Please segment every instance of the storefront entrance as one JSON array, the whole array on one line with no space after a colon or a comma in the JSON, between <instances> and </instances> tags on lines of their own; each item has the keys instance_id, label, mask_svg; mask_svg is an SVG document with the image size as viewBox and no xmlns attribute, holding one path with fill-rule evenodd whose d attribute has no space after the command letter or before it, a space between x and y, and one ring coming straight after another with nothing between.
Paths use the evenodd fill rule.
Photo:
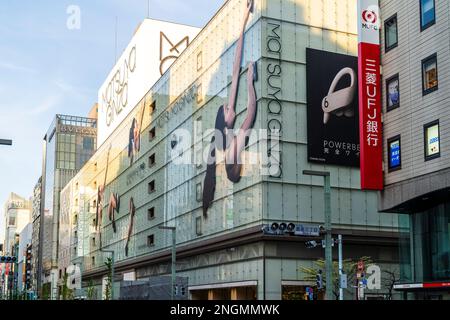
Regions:
<instances>
[{"instance_id":1,"label":"storefront entrance","mask_svg":"<svg viewBox=\"0 0 450 320\"><path fill-rule=\"evenodd\" d=\"M257 285L242 285L242 286L238 283L234 284L230 284L212 285L209 288L206 286L193 287L189 288L191 300L226 300L230 301L239 300L257 300Z\"/></svg>"}]
</instances>

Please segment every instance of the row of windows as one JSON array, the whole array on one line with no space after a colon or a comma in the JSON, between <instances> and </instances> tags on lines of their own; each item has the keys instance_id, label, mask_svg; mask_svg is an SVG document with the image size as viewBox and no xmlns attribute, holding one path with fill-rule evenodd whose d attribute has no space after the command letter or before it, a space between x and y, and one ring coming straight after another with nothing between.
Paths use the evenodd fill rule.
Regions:
<instances>
[{"instance_id":1,"label":"row of windows","mask_svg":"<svg viewBox=\"0 0 450 320\"><path fill-rule=\"evenodd\" d=\"M429 161L440 157L440 138L439 119L425 125L424 126L424 151L425 161ZM400 170L402 165L401 146L401 137L402 136L398 135L387 140L388 148L388 162L389 172Z\"/></svg>"},{"instance_id":2,"label":"row of windows","mask_svg":"<svg viewBox=\"0 0 450 320\"><path fill-rule=\"evenodd\" d=\"M424 96L438 90L438 73L437 54L434 54L422 60L422 90ZM386 80L386 98L387 112L391 111L400 107L400 84L399 73L394 75Z\"/></svg>"},{"instance_id":3,"label":"row of windows","mask_svg":"<svg viewBox=\"0 0 450 320\"><path fill-rule=\"evenodd\" d=\"M435 8L435 0L420 0L420 23L421 31L423 31L434 25L436 21ZM385 51L387 52L397 47L398 43L398 36L397 13L385 21Z\"/></svg>"}]
</instances>

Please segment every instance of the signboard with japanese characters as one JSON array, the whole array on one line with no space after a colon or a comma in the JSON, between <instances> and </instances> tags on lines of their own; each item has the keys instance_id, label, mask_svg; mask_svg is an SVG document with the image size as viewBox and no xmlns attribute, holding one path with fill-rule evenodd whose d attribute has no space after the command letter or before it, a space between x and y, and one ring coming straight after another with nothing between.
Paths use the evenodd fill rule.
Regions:
<instances>
[{"instance_id":1,"label":"signboard with japanese characters","mask_svg":"<svg viewBox=\"0 0 450 320\"><path fill-rule=\"evenodd\" d=\"M381 107L381 86L380 63L380 12L378 4L378 0L358 0L358 27L359 57L359 113L360 139L361 155L360 159L361 177L361 188L364 190L383 190L383 183L382 148L383 145Z\"/></svg>"},{"instance_id":2,"label":"signboard with japanese characters","mask_svg":"<svg viewBox=\"0 0 450 320\"><path fill-rule=\"evenodd\" d=\"M357 57L312 49L307 49L307 100L308 106L307 110L308 130L308 161L318 163L354 167L359 167L360 148L359 144L358 105L357 77L358 63Z\"/></svg>"}]
</instances>

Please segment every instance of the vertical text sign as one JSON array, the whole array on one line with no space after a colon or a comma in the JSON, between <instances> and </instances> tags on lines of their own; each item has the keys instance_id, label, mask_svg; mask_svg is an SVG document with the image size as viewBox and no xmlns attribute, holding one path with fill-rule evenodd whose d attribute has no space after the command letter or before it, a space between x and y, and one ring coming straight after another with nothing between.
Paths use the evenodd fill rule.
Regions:
<instances>
[{"instance_id":1,"label":"vertical text sign","mask_svg":"<svg viewBox=\"0 0 450 320\"><path fill-rule=\"evenodd\" d=\"M378 4L378 0L358 0L358 25L359 65L359 97L360 119L360 140L361 152L360 156L361 172L361 188L364 190L383 190L382 154L382 149L383 143L381 113L382 112L381 103L380 47L380 12Z\"/></svg>"}]
</instances>

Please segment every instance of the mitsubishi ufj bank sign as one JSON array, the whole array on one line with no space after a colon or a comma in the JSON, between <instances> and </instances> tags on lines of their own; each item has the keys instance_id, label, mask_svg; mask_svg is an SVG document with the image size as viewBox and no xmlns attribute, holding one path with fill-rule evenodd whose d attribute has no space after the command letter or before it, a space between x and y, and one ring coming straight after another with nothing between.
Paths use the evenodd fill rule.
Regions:
<instances>
[{"instance_id":1,"label":"mitsubishi ufj bank sign","mask_svg":"<svg viewBox=\"0 0 450 320\"><path fill-rule=\"evenodd\" d=\"M97 145L101 147L103 143L134 108L162 75L186 48L198 33L200 29L194 27L150 19L145 19L141 24L127 47L98 92L98 140Z\"/></svg>"},{"instance_id":2,"label":"mitsubishi ufj bank sign","mask_svg":"<svg viewBox=\"0 0 450 320\"><path fill-rule=\"evenodd\" d=\"M361 188L364 190L383 190L382 152L383 143L381 113L382 112L381 101L380 48L380 12L378 4L378 0L358 0L358 28L359 62L359 106L360 116L359 120L360 132L360 146Z\"/></svg>"}]
</instances>

